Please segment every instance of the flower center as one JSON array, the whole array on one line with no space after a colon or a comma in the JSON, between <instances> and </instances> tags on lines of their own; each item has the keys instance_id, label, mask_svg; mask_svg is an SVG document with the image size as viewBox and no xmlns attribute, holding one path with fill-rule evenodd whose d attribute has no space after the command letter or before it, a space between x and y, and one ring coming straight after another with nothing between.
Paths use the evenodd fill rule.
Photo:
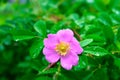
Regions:
<instances>
[{"instance_id":1,"label":"flower center","mask_svg":"<svg viewBox=\"0 0 120 80\"><path fill-rule=\"evenodd\" d=\"M56 45L55 50L56 51L61 55L64 56L66 55L70 48L70 45L68 43L64 42L60 42L60 43Z\"/></svg>"}]
</instances>

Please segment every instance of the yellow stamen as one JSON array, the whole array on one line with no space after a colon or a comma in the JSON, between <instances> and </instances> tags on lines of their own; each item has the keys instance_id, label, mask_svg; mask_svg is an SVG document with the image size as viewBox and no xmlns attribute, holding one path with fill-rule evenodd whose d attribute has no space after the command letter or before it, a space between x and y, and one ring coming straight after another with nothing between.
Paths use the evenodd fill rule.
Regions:
<instances>
[{"instance_id":1,"label":"yellow stamen","mask_svg":"<svg viewBox=\"0 0 120 80\"><path fill-rule=\"evenodd\" d=\"M58 52L60 55L65 56L68 52L70 48L70 47L69 43L63 42L59 42L61 43L57 44L55 48L56 52Z\"/></svg>"}]
</instances>

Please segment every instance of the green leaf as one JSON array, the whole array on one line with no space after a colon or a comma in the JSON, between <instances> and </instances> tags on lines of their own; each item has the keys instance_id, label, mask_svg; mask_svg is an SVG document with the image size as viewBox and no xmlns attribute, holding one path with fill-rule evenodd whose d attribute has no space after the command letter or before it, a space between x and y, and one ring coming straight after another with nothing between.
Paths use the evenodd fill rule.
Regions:
<instances>
[{"instance_id":1,"label":"green leaf","mask_svg":"<svg viewBox=\"0 0 120 80\"><path fill-rule=\"evenodd\" d=\"M11 30L12 35L14 40L17 41L24 40L31 39L35 37L34 33L28 30Z\"/></svg>"},{"instance_id":2,"label":"green leaf","mask_svg":"<svg viewBox=\"0 0 120 80\"><path fill-rule=\"evenodd\" d=\"M90 73L86 76L82 79L84 80L88 80L93 76L93 72Z\"/></svg>"},{"instance_id":3,"label":"green leaf","mask_svg":"<svg viewBox=\"0 0 120 80\"><path fill-rule=\"evenodd\" d=\"M112 14L111 17L112 23L116 25L116 24L120 24L120 19L118 14ZM118 11L114 9L115 12L119 12Z\"/></svg>"},{"instance_id":4,"label":"green leaf","mask_svg":"<svg viewBox=\"0 0 120 80\"><path fill-rule=\"evenodd\" d=\"M104 48L97 46L89 46L91 47L86 47L84 50L85 53L87 53L97 56L103 56L109 54L108 51L107 52Z\"/></svg>"},{"instance_id":5,"label":"green leaf","mask_svg":"<svg viewBox=\"0 0 120 80\"><path fill-rule=\"evenodd\" d=\"M96 71L92 70L94 71L90 71L92 72L90 73L82 79L85 80L102 80L103 79L104 80L109 80L107 72L107 68L105 67L101 67L103 68L97 68ZM104 78L104 79L103 78L103 77L100 76L104 76Z\"/></svg>"},{"instance_id":6,"label":"green leaf","mask_svg":"<svg viewBox=\"0 0 120 80\"><path fill-rule=\"evenodd\" d=\"M51 33L55 33L59 30L62 29L65 24L65 22L61 21L57 23L51 28L50 32L51 30Z\"/></svg>"},{"instance_id":7,"label":"green leaf","mask_svg":"<svg viewBox=\"0 0 120 80\"><path fill-rule=\"evenodd\" d=\"M108 14L102 13L104 14L101 14L99 19L98 19L100 23L99 25L103 31L105 37L108 43L113 43L114 41L114 33L111 26L113 26L112 22Z\"/></svg>"},{"instance_id":8,"label":"green leaf","mask_svg":"<svg viewBox=\"0 0 120 80\"><path fill-rule=\"evenodd\" d=\"M54 80L50 77L46 76L40 76L35 79L36 80Z\"/></svg>"},{"instance_id":9,"label":"green leaf","mask_svg":"<svg viewBox=\"0 0 120 80\"><path fill-rule=\"evenodd\" d=\"M85 36L87 37L85 38L92 38L94 41L105 42L104 36L103 38L102 36L95 34L90 34Z\"/></svg>"},{"instance_id":10,"label":"green leaf","mask_svg":"<svg viewBox=\"0 0 120 80\"><path fill-rule=\"evenodd\" d=\"M80 44L83 48L84 47L91 43L92 41L93 43L93 39L86 39L82 41L81 40Z\"/></svg>"},{"instance_id":11,"label":"green leaf","mask_svg":"<svg viewBox=\"0 0 120 80\"><path fill-rule=\"evenodd\" d=\"M74 20L74 21L79 19L79 15L75 13L72 14L68 17L73 20Z\"/></svg>"},{"instance_id":12,"label":"green leaf","mask_svg":"<svg viewBox=\"0 0 120 80\"><path fill-rule=\"evenodd\" d=\"M45 37L46 35L47 30L46 29L46 23L44 21L40 20L38 21L34 24L34 28L41 36Z\"/></svg>"},{"instance_id":13,"label":"green leaf","mask_svg":"<svg viewBox=\"0 0 120 80\"><path fill-rule=\"evenodd\" d=\"M112 43L114 40L114 34L112 28L109 26L103 26L103 31L106 38L108 42Z\"/></svg>"},{"instance_id":14,"label":"green leaf","mask_svg":"<svg viewBox=\"0 0 120 80\"><path fill-rule=\"evenodd\" d=\"M80 57L79 62L77 66L73 67L75 68L73 69L77 71L87 67L88 63L88 61L87 56L83 55L81 56Z\"/></svg>"},{"instance_id":15,"label":"green leaf","mask_svg":"<svg viewBox=\"0 0 120 80\"><path fill-rule=\"evenodd\" d=\"M111 26L112 24L112 22L110 18L109 14L105 13L101 13L99 16L98 21L99 19L99 23L100 22L106 26Z\"/></svg>"},{"instance_id":16,"label":"green leaf","mask_svg":"<svg viewBox=\"0 0 120 80\"><path fill-rule=\"evenodd\" d=\"M86 35L86 40L88 38L92 38L94 41L89 45L93 45L102 46L106 44L105 38L99 35L95 34L89 34L91 35Z\"/></svg>"},{"instance_id":17,"label":"green leaf","mask_svg":"<svg viewBox=\"0 0 120 80\"><path fill-rule=\"evenodd\" d=\"M43 39L37 39L39 40L35 40L30 48L29 52L30 50L30 54L32 58L36 58L40 53L40 52L43 47Z\"/></svg>"},{"instance_id":18,"label":"green leaf","mask_svg":"<svg viewBox=\"0 0 120 80\"><path fill-rule=\"evenodd\" d=\"M44 68L42 68L43 66L41 59L39 59L35 58L37 59L32 59L31 63L30 61L32 69L37 70L35 71L39 71ZM29 57L30 57L30 56L29 55ZM42 66L42 67L41 68L41 66Z\"/></svg>"},{"instance_id":19,"label":"green leaf","mask_svg":"<svg viewBox=\"0 0 120 80\"><path fill-rule=\"evenodd\" d=\"M115 58L114 61L115 59L114 63L116 66L120 68L120 58Z\"/></svg>"},{"instance_id":20,"label":"green leaf","mask_svg":"<svg viewBox=\"0 0 120 80\"><path fill-rule=\"evenodd\" d=\"M120 28L118 28L117 35L117 40L120 41Z\"/></svg>"},{"instance_id":21,"label":"green leaf","mask_svg":"<svg viewBox=\"0 0 120 80\"><path fill-rule=\"evenodd\" d=\"M0 44L0 52L4 50L4 46Z\"/></svg>"},{"instance_id":22,"label":"green leaf","mask_svg":"<svg viewBox=\"0 0 120 80\"><path fill-rule=\"evenodd\" d=\"M116 41L115 43L119 50L120 50L120 41Z\"/></svg>"},{"instance_id":23,"label":"green leaf","mask_svg":"<svg viewBox=\"0 0 120 80\"><path fill-rule=\"evenodd\" d=\"M52 74L56 72L57 70L57 68L51 68L48 70L44 71L40 71L39 74Z\"/></svg>"},{"instance_id":24,"label":"green leaf","mask_svg":"<svg viewBox=\"0 0 120 80\"><path fill-rule=\"evenodd\" d=\"M88 35L93 34L97 34L101 32L101 28L99 27L94 26L96 25L86 25L85 28L87 32L85 33ZM98 33L98 31L99 31L99 32Z\"/></svg>"}]
</instances>

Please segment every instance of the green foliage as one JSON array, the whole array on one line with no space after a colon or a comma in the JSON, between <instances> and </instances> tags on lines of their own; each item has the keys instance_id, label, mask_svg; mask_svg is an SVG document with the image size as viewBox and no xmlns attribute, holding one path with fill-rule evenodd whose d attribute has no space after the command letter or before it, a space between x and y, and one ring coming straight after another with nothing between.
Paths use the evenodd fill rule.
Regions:
<instances>
[{"instance_id":1,"label":"green foliage","mask_svg":"<svg viewBox=\"0 0 120 80\"><path fill-rule=\"evenodd\" d=\"M43 47L43 40L39 39L35 40L37 41L33 41L35 42L31 45L30 50L30 54L32 58L36 58L40 53L40 52Z\"/></svg>"},{"instance_id":2,"label":"green foliage","mask_svg":"<svg viewBox=\"0 0 120 80\"><path fill-rule=\"evenodd\" d=\"M45 36L46 34L46 30L47 32L46 27L46 23L44 21L40 20L38 21L34 24L34 28L41 36Z\"/></svg>"},{"instance_id":3,"label":"green foliage","mask_svg":"<svg viewBox=\"0 0 120 80\"><path fill-rule=\"evenodd\" d=\"M86 53L87 53L97 56L103 56L108 54L108 53L105 49L98 46L92 46L90 47L86 47L84 51Z\"/></svg>"},{"instance_id":4,"label":"green foliage","mask_svg":"<svg viewBox=\"0 0 120 80\"><path fill-rule=\"evenodd\" d=\"M35 37L34 33L30 32L32 31L22 30L12 30L11 32L13 36L13 39L16 41L24 40L29 39L31 39Z\"/></svg>"},{"instance_id":5,"label":"green foliage","mask_svg":"<svg viewBox=\"0 0 120 80\"><path fill-rule=\"evenodd\" d=\"M56 80L120 80L120 75L119 77L120 71L120 16L119 18L120 12L120 0L58 0L5 0L1 0L0 3L0 58L0 80ZM83 47L84 51L83 53L79 55L79 60L78 65L73 67L72 70L68 71L60 67L60 62L57 63L51 66L50 65L43 54L43 41L47 36L47 34L52 33L52 34L62 29L66 29L66 27L74 31L74 35L79 42L82 47Z\"/></svg>"},{"instance_id":6,"label":"green foliage","mask_svg":"<svg viewBox=\"0 0 120 80\"><path fill-rule=\"evenodd\" d=\"M91 43L92 41L93 43L93 39L86 39L82 41L81 40L80 44L83 48L84 47Z\"/></svg>"}]
</instances>

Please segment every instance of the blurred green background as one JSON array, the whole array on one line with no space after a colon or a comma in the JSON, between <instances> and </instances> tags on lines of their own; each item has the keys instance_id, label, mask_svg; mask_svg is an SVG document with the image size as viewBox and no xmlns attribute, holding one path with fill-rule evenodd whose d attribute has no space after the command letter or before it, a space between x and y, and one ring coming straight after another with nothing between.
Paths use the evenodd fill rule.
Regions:
<instances>
[{"instance_id":1,"label":"blurred green background","mask_svg":"<svg viewBox=\"0 0 120 80\"><path fill-rule=\"evenodd\" d=\"M0 0L0 80L120 80L120 0ZM72 70L68 71L65 70L61 68L61 71L57 74L56 74L58 67L59 63L54 66L48 70L44 72L41 72L44 68L48 66L49 64L45 59L43 54L42 53L43 44L43 40L46 36L47 35L42 33L42 32L51 33L55 33L59 30L62 29L66 29L64 28L69 28L71 29L76 33L75 36L80 42L81 46L85 49L84 50L83 54L79 56L80 60L78 65L72 68ZM44 31L38 33L35 28L36 23L41 26L40 29ZM43 28L43 23L38 23L39 19L40 20L46 23L46 29ZM82 39L79 39L79 34Z\"/></svg>"}]
</instances>

